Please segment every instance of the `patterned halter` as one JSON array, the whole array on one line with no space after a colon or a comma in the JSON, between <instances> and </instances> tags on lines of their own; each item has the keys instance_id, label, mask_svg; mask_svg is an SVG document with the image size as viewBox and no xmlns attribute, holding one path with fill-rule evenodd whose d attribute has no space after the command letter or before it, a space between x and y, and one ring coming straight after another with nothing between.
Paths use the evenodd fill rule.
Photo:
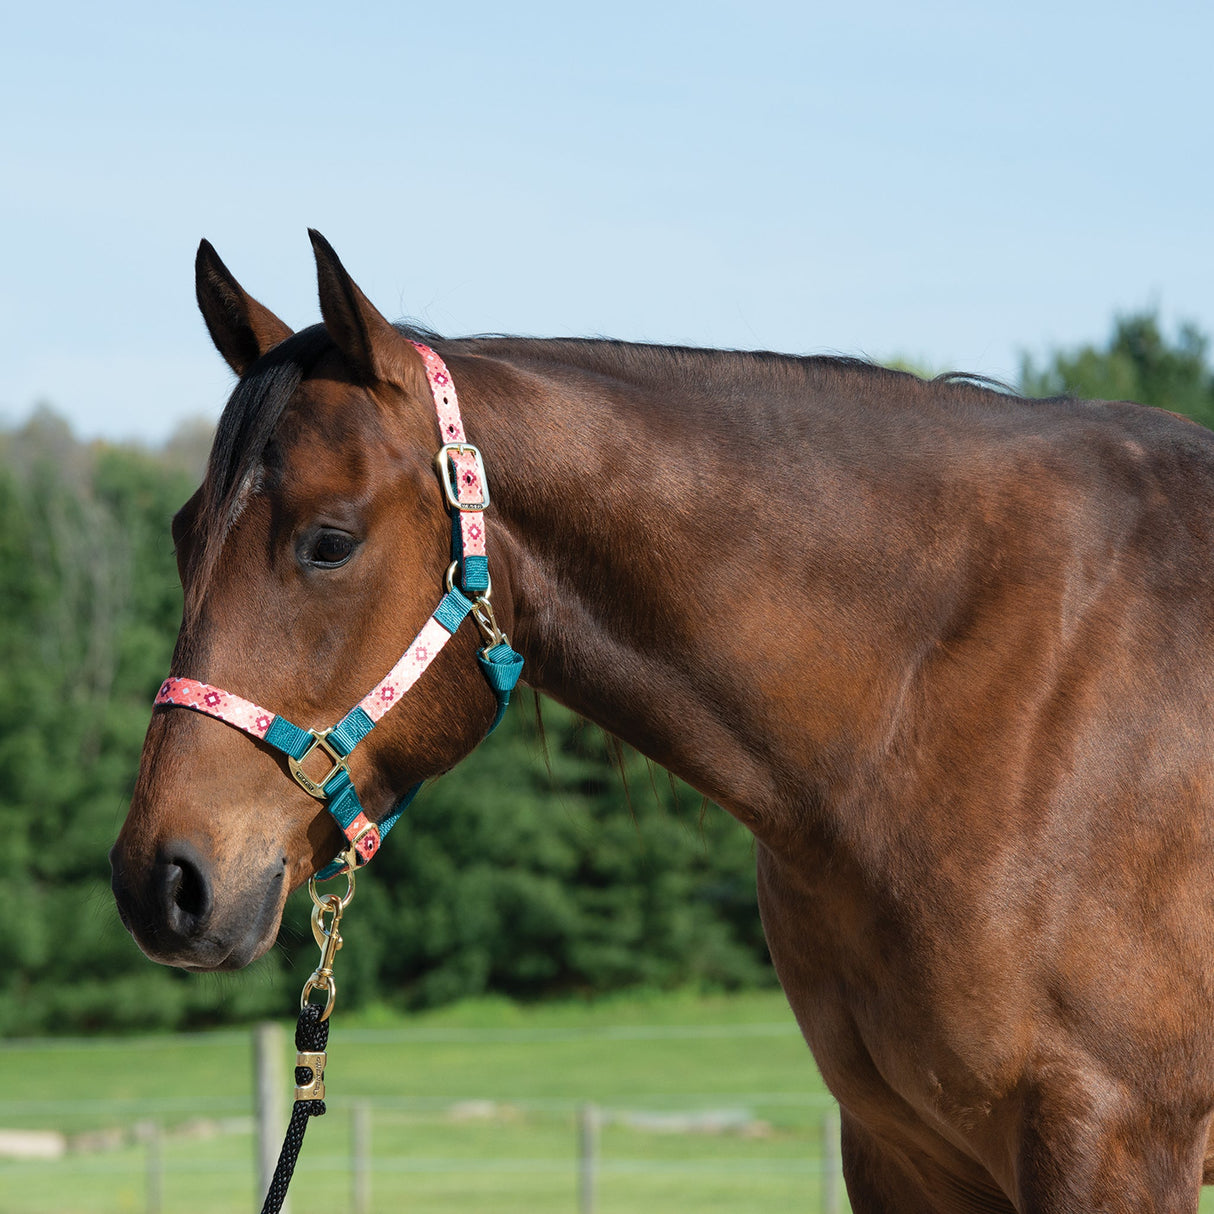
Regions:
<instances>
[{"instance_id":1,"label":"patterned halter","mask_svg":"<svg viewBox=\"0 0 1214 1214\"><path fill-rule=\"evenodd\" d=\"M322 731L302 729L284 718L230 692L190 678L166 678L153 702L156 706L189 708L221 720L284 752L290 774L308 794L324 802L350 845L316 876L320 880L366 863L421 788L420 782L409 789L380 822L371 822L361 804L345 763L350 753L397 701L414 685L467 616L471 614L487 640L477 660L497 700L497 711L489 733L500 723L524 663L497 626L489 600L491 586L486 553L484 512L490 501L482 455L466 441L454 385L443 360L428 346L412 342L421 356L434 400L443 442L435 458L445 502L452 517L452 564L447 574L445 595L394 667L336 724ZM317 749L331 766L323 778L314 779L303 772L302 763Z\"/></svg>"}]
</instances>

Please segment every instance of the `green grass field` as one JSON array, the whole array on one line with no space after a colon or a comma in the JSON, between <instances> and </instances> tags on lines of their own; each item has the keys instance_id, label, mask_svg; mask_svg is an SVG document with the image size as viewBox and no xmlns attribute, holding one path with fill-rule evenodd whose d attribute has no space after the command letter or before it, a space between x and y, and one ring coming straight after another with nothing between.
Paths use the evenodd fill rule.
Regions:
<instances>
[{"instance_id":1,"label":"green grass field","mask_svg":"<svg viewBox=\"0 0 1214 1214\"><path fill-rule=\"evenodd\" d=\"M669 995L523 1008L501 1001L479 1001L408 1019L393 1015L335 1016L327 1077L329 1115L311 1124L291 1194L293 1214L352 1210L351 1136L354 1104L363 1102L371 1123L371 1210L418 1214L543 1214L578 1210L578 1110L589 1101L602 1111L596 1209L601 1214L655 1211L794 1211L817 1214L836 1165L822 1143L835 1111L780 994L773 992L724 997ZM251 1033L225 1032L192 1036L0 1045L0 1128L56 1129L71 1135L118 1129L127 1140L112 1149L75 1152L56 1162L0 1162L1 1214L107 1214L151 1209L148 1144L129 1137L137 1122L160 1125L160 1209L167 1214L204 1214L259 1208L254 1169Z\"/></svg>"},{"instance_id":2,"label":"green grass field","mask_svg":"<svg viewBox=\"0 0 1214 1214\"><path fill-rule=\"evenodd\" d=\"M834 1149L823 1145L837 1115L779 993L714 997L667 995L524 1008L500 1001L478 1001L407 1019L393 1014L335 1015L327 1075L329 1114L311 1124L291 1192L292 1214L335 1214L352 1210L351 1135L356 1103L364 1103L371 1126L370 1210L391 1214L568 1214L578 1211L578 1111L588 1101L602 1111L596 1214L782 1214L822 1214L825 1193L836 1180ZM254 1161L251 1032L64 1042L0 1043L0 1129L57 1129L72 1136L114 1129L124 1141L109 1149L74 1152L54 1162L0 1161L0 1214L215 1214L260 1208ZM130 1136L136 1123L160 1125L160 1205L150 1201L149 1145ZM1214 1212L1214 1194L1207 1192L1200 1209ZM840 1183L838 1209L847 1210Z\"/></svg>"}]
</instances>

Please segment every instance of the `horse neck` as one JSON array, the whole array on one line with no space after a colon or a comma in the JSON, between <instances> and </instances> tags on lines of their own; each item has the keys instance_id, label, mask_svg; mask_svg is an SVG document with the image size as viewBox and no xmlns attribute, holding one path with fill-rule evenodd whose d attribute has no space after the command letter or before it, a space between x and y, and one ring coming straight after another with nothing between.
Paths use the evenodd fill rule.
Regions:
<instances>
[{"instance_id":1,"label":"horse neck","mask_svg":"<svg viewBox=\"0 0 1214 1214\"><path fill-rule=\"evenodd\" d=\"M717 389L678 389L669 377L648 385L640 373L612 377L602 369L543 364L542 351L453 368L469 404L470 427L486 452L494 494L491 541L508 567L515 643L525 657L527 682L628 742L734 813L759 834L774 837L788 820L886 743L912 675L951 610L968 541L963 525L943 529L930 513L945 490L938 459L916 458L904 425L875 438L863 405L850 402L846 425L840 423L838 385L813 383L777 366L748 383L746 372L720 375Z\"/></svg>"}]
</instances>

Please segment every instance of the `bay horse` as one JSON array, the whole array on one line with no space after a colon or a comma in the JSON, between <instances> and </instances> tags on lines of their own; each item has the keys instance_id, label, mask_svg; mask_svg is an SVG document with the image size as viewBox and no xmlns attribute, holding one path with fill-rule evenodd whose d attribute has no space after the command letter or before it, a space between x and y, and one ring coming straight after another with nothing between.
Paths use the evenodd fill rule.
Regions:
<instances>
[{"instance_id":1,"label":"bay horse","mask_svg":"<svg viewBox=\"0 0 1214 1214\"><path fill-rule=\"evenodd\" d=\"M244 291L205 241L197 258L197 297L215 345L240 378L220 423L205 482L173 521L186 610L170 673L225 688L317 729L346 712L411 641L442 589L452 526L432 465L438 431L419 340L431 343L453 378L492 486L488 561L497 620L526 660L525 680L662 764L749 826L756 840L760 911L775 967L822 1075L841 1105L845 1183L858 1214L1192 1212L1214 1167L1214 434L1167 413L1127 403L1028 400L963 381L930 381L846 359L502 337L442 341L389 323L364 296L323 238L313 234L323 323L296 333ZM275 748L200 714L160 708L152 715L129 815L112 852L114 889L123 919L150 958L196 971L242 967L273 944L285 897L346 845L336 822L285 774ZM348 763L369 819L387 814L406 788L459 762L490 728L496 701L476 666L477 632L462 629Z\"/></svg>"}]
</instances>

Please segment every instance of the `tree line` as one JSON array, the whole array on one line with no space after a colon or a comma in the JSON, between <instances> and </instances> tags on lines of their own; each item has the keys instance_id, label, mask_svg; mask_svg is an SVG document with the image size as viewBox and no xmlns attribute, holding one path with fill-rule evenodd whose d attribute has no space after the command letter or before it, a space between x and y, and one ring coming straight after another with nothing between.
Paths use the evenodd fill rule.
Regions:
<instances>
[{"instance_id":1,"label":"tree line","mask_svg":"<svg viewBox=\"0 0 1214 1214\"><path fill-rule=\"evenodd\" d=\"M132 944L113 908L106 855L124 817L153 696L167 669L182 609L168 521L197 484L202 459L197 432L161 450L78 441L65 424L45 409L0 437L0 822L6 862L0 868L0 1035L180 1027L286 1013L315 957L305 896L289 903L278 947L245 974L198 977L151 964ZM538 709L527 692L494 736L454 771L426 788L394 832L359 889L340 962L343 1003L419 1007L492 991L522 998L601 992L635 985L729 988L773 983L755 904L753 844L745 829L690 790L553 703ZM1187 325L1169 338L1152 313L1119 318L1106 342L1023 362L1021 387L1029 393L1127 398L1180 411L1214 426L1214 383L1205 335Z\"/></svg>"}]
</instances>

